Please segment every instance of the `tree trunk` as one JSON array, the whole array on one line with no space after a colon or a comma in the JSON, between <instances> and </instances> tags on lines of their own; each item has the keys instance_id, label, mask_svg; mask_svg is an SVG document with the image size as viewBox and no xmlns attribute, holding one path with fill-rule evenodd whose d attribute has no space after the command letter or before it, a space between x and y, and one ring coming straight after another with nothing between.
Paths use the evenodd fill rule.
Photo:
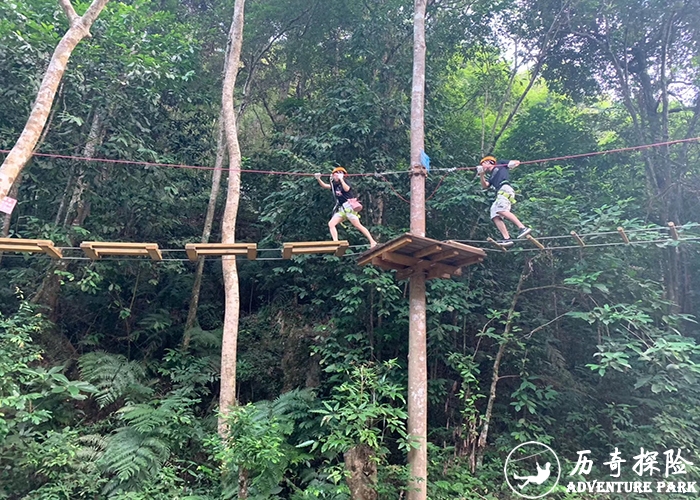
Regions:
<instances>
[{"instance_id":1,"label":"tree trunk","mask_svg":"<svg viewBox=\"0 0 700 500\"><path fill-rule=\"evenodd\" d=\"M211 233L221 181L222 171L226 156L226 142L224 133L223 118L223 112L219 118L219 123L215 167L212 176L212 182L209 201L201 241L203 243L208 243ZM187 349L191 338L189 331L194 327L196 320L202 280L205 258L200 256L198 263L194 279L191 297L182 345L183 349Z\"/></svg>"},{"instance_id":2,"label":"tree trunk","mask_svg":"<svg viewBox=\"0 0 700 500\"><path fill-rule=\"evenodd\" d=\"M492 372L492 380L485 414L482 420L482 425L477 444L476 461L473 467L476 468L481 466L483 462L483 455L487 442L489 427L497 394L497 386L499 379L499 375L500 365L504 355L506 347L510 339L510 335L516 306L525 280L529 275L530 261L526 261L525 266L522 272L507 315L501 342L494 361Z\"/></svg>"},{"instance_id":3,"label":"tree trunk","mask_svg":"<svg viewBox=\"0 0 700 500\"><path fill-rule=\"evenodd\" d=\"M109 0L94 0L83 16L78 16L69 0L59 0L60 4L68 18L70 27L57 46L54 52L38 92L32 111L20 136L0 168L0 202L7 196L12 185L30 158L48 118L56 92L66 68L70 55L79 42L85 37L90 37L89 29Z\"/></svg>"},{"instance_id":4,"label":"tree trunk","mask_svg":"<svg viewBox=\"0 0 700 500\"><path fill-rule=\"evenodd\" d=\"M9 237L10 230L12 217L12 213L3 215L2 234L1 232L0 237L5 238ZM17 199L20 185L21 183L21 174L20 174L10 190L9 195L12 198ZM0 261L2 258L3 252L0 251Z\"/></svg>"},{"instance_id":5,"label":"tree trunk","mask_svg":"<svg viewBox=\"0 0 700 500\"><path fill-rule=\"evenodd\" d=\"M57 306L59 297L61 277L55 271L66 271L69 260L59 260L50 264L41 285L31 302L46 306L49 310L49 318L56 323L58 312ZM63 226L67 227L77 225L82 225L89 209L89 202L85 202L84 195L88 186L85 180L85 171L82 170L75 185L71 201L66 210ZM101 112L97 111L94 116L83 152L83 157L93 157L97 148L101 143L103 136L103 122Z\"/></svg>"},{"instance_id":6,"label":"tree trunk","mask_svg":"<svg viewBox=\"0 0 700 500\"><path fill-rule=\"evenodd\" d=\"M345 470L350 474L346 478L346 482L350 490L350 496L352 500L377 500L378 497L376 489L377 477L377 464L371 448L363 444L359 444L344 453Z\"/></svg>"},{"instance_id":7,"label":"tree trunk","mask_svg":"<svg viewBox=\"0 0 700 500\"><path fill-rule=\"evenodd\" d=\"M222 243L235 243L235 232L240 192L240 171L242 163L241 153L239 147L233 95L241 52L244 17L244 0L236 0L229 38L222 95L222 110L229 162L229 172L227 198L222 223ZM231 406L236 404L236 365L238 326L240 307L240 295L236 262L236 256L223 256L222 263L225 292L225 308L221 360L221 381L219 402L221 415L218 424L219 435L225 436L227 432L225 418Z\"/></svg>"},{"instance_id":8,"label":"tree trunk","mask_svg":"<svg viewBox=\"0 0 700 500\"><path fill-rule=\"evenodd\" d=\"M89 202L85 200L85 194L89 187L89 183L86 179L86 172L87 166L85 163L79 170L78 176L73 187L73 192L70 201L67 206L63 220L64 227L75 225L81 226L87 216L89 208ZM83 156L87 158L94 158L97 148L102 142L104 129L103 124L103 116L101 110L96 110L93 117L90 129L85 147L83 151Z\"/></svg>"},{"instance_id":9,"label":"tree trunk","mask_svg":"<svg viewBox=\"0 0 700 500\"><path fill-rule=\"evenodd\" d=\"M410 439L417 445L409 450L408 459L411 477L408 486L408 500L425 500L427 496L427 406L428 402L426 322L426 308L425 273L420 273L410 278L409 306L408 403L408 432ZM411 148L411 190L410 223L411 234L425 236L425 168L421 165L420 157L424 146L425 54L426 56L425 27L426 0L414 0L414 34L410 140Z\"/></svg>"}]
</instances>

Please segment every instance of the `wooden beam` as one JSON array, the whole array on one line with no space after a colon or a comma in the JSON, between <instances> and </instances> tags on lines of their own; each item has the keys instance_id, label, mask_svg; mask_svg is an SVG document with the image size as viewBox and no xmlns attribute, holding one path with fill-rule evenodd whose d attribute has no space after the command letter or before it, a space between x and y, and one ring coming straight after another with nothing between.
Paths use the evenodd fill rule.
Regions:
<instances>
[{"instance_id":1,"label":"wooden beam","mask_svg":"<svg viewBox=\"0 0 700 500\"><path fill-rule=\"evenodd\" d=\"M142 243L120 242L105 242L92 241L88 242L83 242L90 244L93 248L100 249L106 248L110 249L114 248L127 249L133 248L134 249L144 249L150 243Z\"/></svg>"},{"instance_id":2,"label":"wooden beam","mask_svg":"<svg viewBox=\"0 0 700 500\"><path fill-rule=\"evenodd\" d=\"M192 261L196 261L201 256L210 256L245 255L248 260L255 260L257 256L257 244L253 243L188 243L185 247L188 257Z\"/></svg>"},{"instance_id":3,"label":"wooden beam","mask_svg":"<svg viewBox=\"0 0 700 500\"><path fill-rule=\"evenodd\" d=\"M332 247L333 249L343 242L347 244L347 240L331 241L317 241L295 242L285 242L284 245L290 245L296 247L312 247L310 246L317 247L321 246L328 247Z\"/></svg>"},{"instance_id":4,"label":"wooden beam","mask_svg":"<svg viewBox=\"0 0 700 500\"><path fill-rule=\"evenodd\" d=\"M197 261L199 256L200 255L204 255L203 250L199 250L197 249L195 244L186 244L185 247L187 256L190 261Z\"/></svg>"},{"instance_id":5,"label":"wooden beam","mask_svg":"<svg viewBox=\"0 0 700 500\"><path fill-rule=\"evenodd\" d=\"M343 256L349 247L349 245L347 241L344 240L339 243L341 243L337 248L335 252L335 256L339 257Z\"/></svg>"},{"instance_id":6,"label":"wooden beam","mask_svg":"<svg viewBox=\"0 0 700 500\"><path fill-rule=\"evenodd\" d=\"M406 255L389 252L382 254L381 259L394 263L399 264L405 267L411 267L416 265L420 260L410 256Z\"/></svg>"},{"instance_id":7,"label":"wooden beam","mask_svg":"<svg viewBox=\"0 0 700 500\"><path fill-rule=\"evenodd\" d=\"M115 249L97 248L91 247L98 256L100 258L104 256L110 255L123 256L149 256L148 252L145 248L137 249L127 249L113 248Z\"/></svg>"},{"instance_id":8,"label":"wooden beam","mask_svg":"<svg viewBox=\"0 0 700 500\"><path fill-rule=\"evenodd\" d=\"M291 249L292 255L296 255L318 253L334 253L338 250L332 247L322 246L297 247L293 246Z\"/></svg>"},{"instance_id":9,"label":"wooden beam","mask_svg":"<svg viewBox=\"0 0 700 500\"><path fill-rule=\"evenodd\" d=\"M580 236L574 231L572 230L570 233L571 235L576 241L579 246L584 247L586 246L584 242Z\"/></svg>"},{"instance_id":10,"label":"wooden beam","mask_svg":"<svg viewBox=\"0 0 700 500\"><path fill-rule=\"evenodd\" d=\"M100 258L93 248L89 243L85 242L83 242L80 246L83 251L90 259L95 260L99 259Z\"/></svg>"},{"instance_id":11,"label":"wooden beam","mask_svg":"<svg viewBox=\"0 0 700 500\"><path fill-rule=\"evenodd\" d=\"M457 267L452 266L442 263L435 263L427 268L429 271L436 270L440 274L456 275L461 274L460 269Z\"/></svg>"},{"instance_id":12,"label":"wooden beam","mask_svg":"<svg viewBox=\"0 0 700 500\"><path fill-rule=\"evenodd\" d=\"M282 253L284 259L290 259L294 255L317 253L334 253L337 255L341 256L349 246L348 240L341 240L339 241L298 242L287 242L283 243L283 248ZM340 248L344 246L344 250Z\"/></svg>"},{"instance_id":13,"label":"wooden beam","mask_svg":"<svg viewBox=\"0 0 700 500\"><path fill-rule=\"evenodd\" d=\"M531 235L530 234L526 235L526 237L528 240L540 249L543 250L545 249L544 245L540 243L537 239L536 239Z\"/></svg>"},{"instance_id":14,"label":"wooden beam","mask_svg":"<svg viewBox=\"0 0 700 500\"><path fill-rule=\"evenodd\" d=\"M147 247L146 248L147 253L153 261L161 261L162 259L162 254L159 249L157 244L149 244L145 246Z\"/></svg>"},{"instance_id":15,"label":"wooden beam","mask_svg":"<svg viewBox=\"0 0 700 500\"><path fill-rule=\"evenodd\" d=\"M501 245L490 237L487 237L487 241L502 250L503 252L507 252L507 248Z\"/></svg>"},{"instance_id":16,"label":"wooden beam","mask_svg":"<svg viewBox=\"0 0 700 500\"><path fill-rule=\"evenodd\" d=\"M470 265L483 262L484 258L478 255L474 255L472 256L466 257L451 264L455 267L459 267L460 268L464 266Z\"/></svg>"},{"instance_id":17,"label":"wooden beam","mask_svg":"<svg viewBox=\"0 0 700 500\"><path fill-rule=\"evenodd\" d=\"M414 253L413 258L420 259L442 251L442 246L438 244L434 244Z\"/></svg>"},{"instance_id":18,"label":"wooden beam","mask_svg":"<svg viewBox=\"0 0 700 500\"><path fill-rule=\"evenodd\" d=\"M37 253L41 253L44 251L40 247L33 245L15 245L0 243L0 251L18 252Z\"/></svg>"},{"instance_id":19,"label":"wooden beam","mask_svg":"<svg viewBox=\"0 0 700 500\"><path fill-rule=\"evenodd\" d=\"M413 241L409 236L403 236L397 239L378 246L372 249L367 253L363 254L362 258L358 260L358 265L364 265L370 262L375 257L379 256L384 253L394 251L412 243Z\"/></svg>"},{"instance_id":20,"label":"wooden beam","mask_svg":"<svg viewBox=\"0 0 700 500\"><path fill-rule=\"evenodd\" d=\"M55 259L59 259L63 257L60 249L56 248L51 240L26 239L14 238L0 238L0 251L39 253L44 253Z\"/></svg>"},{"instance_id":21,"label":"wooden beam","mask_svg":"<svg viewBox=\"0 0 700 500\"><path fill-rule=\"evenodd\" d=\"M461 269L456 269L454 273L448 272L438 266L436 266L429 270L426 276L427 281L428 280L437 278L448 279L452 278L454 276L461 275Z\"/></svg>"},{"instance_id":22,"label":"wooden beam","mask_svg":"<svg viewBox=\"0 0 700 500\"><path fill-rule=\"evenodd\" d=\"M55 259L62 259L62 251L54 246L53 243L46 245L42 243L38 243L38 245L44 252L46 254Z\"/></svg>"},{"instance_id":23,"label":"wooden beam","mask_svg":"<svg viewBox=\"0 0 700 500\"><path fill-rule=\"evenodd\" d=\"M153 260L162 260L162 254L157 244L153 243L133 243L111 242L84 242L79 245L89 258L95 260L107 255L128 256L149 256Z\"/></svg>"},{"instance_id":24,"label":"wooden beam","mask_svg":"<svg viewBox=\"0 0 700 500\"><path fill-rule=\"evenodd\" d=\"M442 251L438 253L434 254L430 256L429 261L437 262L457 256L461 253L457 250L448 248L448 249Z\"/></svg>"},{"instance_id":25,"label":"wooden beam","mask_svg":"<svg viewBox=\"0 0 700 500\"><path fill-rule=\"evenodd\" d=\"M0 238L0 243L13 243L29 245L49 244L53 245L53 242L50 240L31 239L17 238Z\"/></svg>"},{"instance_id":26,"label":"wooden beam","mask_svg":"<svg viewBox=\"0 0 700 500\"><path fill-rule=\"evenodd\" d=\"M667 224L669 228L671 237L675 240L679 240L679 235L676 228L675 224L672 222L668 222Z\"/></svg>"},{"instance_id":27,"label":"wooden beam","mask_svg":"<svg viewBox=\"0 0 700 500\"><path fill-rule=\"evenodd\" d=\"M476 247L462 243L452 240L447 240L445 243L449 244L450 246L455 247L469 253L483 256L484 257L486 256L486 252L482 248Z\"/></svg>"},{"instance_id":28,"label":"wooden beam","mask_svg":"<svg viewBox=\"0 0 700 500\"><path fill-rule=\"evenodd\" d=\"M440 274L454 274L458 269L458 268L441 263L428 260L424 260L416 265L397 272L396 278L400 280L405 279L417 273L438 269Z\"/></svg>"},{"instance_id":29,"label":"wooden beam","mask_svg":"<svg viewBox=\"0 0 700 500\"><path fill-rule=\"evenodd\" d=\"M406 267L400 264L389 261L384 258L386 256L379 256L381 257L376 257L372 260L372 264L384 269L389 270L402 270L406 268Z\"/></svg>"},{"instance_id":30,"label":"wooden beam","mask_svg":"<svg viewBox=\"0 0 700 500\"><path fill-rule=\"evenodd\" d=\"M419 272L425 272L422 270L416 270L418 269L411 267L413 268L405 268L401 270L398 270L396 274L396 278L399 280L404 280L409 278L415 274Z\"/></svg>"},{"instance_id":31,"label":"wooden beam","mask_svg":"<svg viewBox=\"0 0 700 500\"><path fill-rule=\"evenodd\" d=\"M621 227L617 227L617 230L620 235L625 243L630 245L630 241L625 233L623 228Z\"/></svg>"}]
</instances>

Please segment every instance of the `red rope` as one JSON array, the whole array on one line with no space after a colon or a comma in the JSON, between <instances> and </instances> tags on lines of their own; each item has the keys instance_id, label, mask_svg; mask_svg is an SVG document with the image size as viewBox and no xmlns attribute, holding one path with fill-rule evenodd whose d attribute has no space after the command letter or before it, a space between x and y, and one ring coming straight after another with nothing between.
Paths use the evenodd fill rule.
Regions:
<instances>
[{"instance_id":1,"label":"red rope","mask_svg":"<svg viewBox=\"0 0 700 500\"><path fill-rule=\"evenodd\" d=\"M181 164L126 160L86 157L56 154L40 153L33 153L33 156L81 161L120 164L188 169L209 170L215 170L215 167ZM535 160L521 161L521 164L532 164L602 155L650 148L683 143L700 141L700 137L694 137L651 144L627 147L595 152L570 155ZM276 175L285 175L305 177L313 176L313 173L261 170L236 169L230 171L239 172ZM384 174L406 174L411 173L407 170L394 172L346 174L350 177L365 177ZM445 169L432 169L437 172L447 170L451 171L472 170L478 168L470 166ZM0 150L0 153L9 153L11 150Z\"/></svg>"},{"instance_id":2,"label":"red rope","mask_svg":"<svg viewBox=\"0 0 700 500\"><path fill-rule=\"evenodd\" d=\"M379 175L389 186L396 196L406 203L410 204L410 201L403 197L393 186L391 182L386 179L383 175Z\"/></svg>"},{"instance_id":3,"label":"red rope","mask_svg":"<svg viewBox=\"0 0 700 500\"><path fill-rule=\"evenodd\" d=\"M434 189L432 193L427 197L425 201L427 202L428 201L433 197L441 186L448 174L446 174L442 176L437 185Z\"/></svg>"},{"instance_id":4,"label":"red rope","mask_svg":"<svg viewBox=\"0 0 700 500\"><path fill-rule=\"evenodd\" d=\"M695 137L693 138L681 139L650 144L637 146L633 146L601 151L562 156L535 160L521 161L521 165L527 164L544 163L554 161L587 157L615 153L645 149L683 143L700 141L700 137ZM454 170L472 170L478 167L459 167Z\"/></svg>"}]
</instances>

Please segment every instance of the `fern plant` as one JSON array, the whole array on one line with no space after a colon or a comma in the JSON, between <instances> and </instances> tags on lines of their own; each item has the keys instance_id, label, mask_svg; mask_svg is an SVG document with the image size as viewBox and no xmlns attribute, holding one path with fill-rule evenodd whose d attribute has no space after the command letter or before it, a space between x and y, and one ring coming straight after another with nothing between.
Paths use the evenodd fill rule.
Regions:
<instances>
[{"instance_id":1,"label":"fern plant","mask_svg":"<svg viewBox=\"0 0 700 500\"><path fill-rule=\"evenodd\" d=\"M93 384L99 390L95 397L101 409L123 398L129 401L140 401L151 394L152 390L142 383L145 377L145 368L138 361L129 361L125 356L98 351L89 353L80 357L79 362L80 371L83 379Z\"/></svg>"},{"instance_id":2,"label":"fern plant","mask_svg":"<svg viewBox=\"0 0 700 500\"><path fill-rule=\"evenodd\" d=\"M271 402L263 401L233 408L226 418L229 432L226 441L217 441L217 456L224 468L225 486L225 497L233 496L242 476L247 483L249 500L258 500L282 498L283 483L290 484L286 475L295 466L313 458L296 445L304 436L308 437L307 429L300 428L299 423L308 420L310 409L316 400L313 392L306 390L295 390L284 394Z\"/></svg>"},{"instance_id":3,"label":"fern plant","mask_svg":"<svg viewBox=\"0 0 700 500\"><path fill-rule=\"evenodd\" d=\"M197 427L193 408L200 400L189 397L190 389L186 388L171 392L167 397L147 403L128 404L117 412L124 425L108 438L103 455L98 462L101 467L111 478L106 488L107 493L138 490L141 485L157 477L165 463L170 457L172 448L180 450L186 446L191 436L191 429Z\"/></svg>"}]
</instances>

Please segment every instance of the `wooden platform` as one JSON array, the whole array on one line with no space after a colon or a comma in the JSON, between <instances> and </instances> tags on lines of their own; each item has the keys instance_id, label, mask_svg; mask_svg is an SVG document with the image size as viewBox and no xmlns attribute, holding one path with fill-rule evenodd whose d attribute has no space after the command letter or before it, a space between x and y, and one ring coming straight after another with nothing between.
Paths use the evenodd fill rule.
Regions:
<instances>
[{"instance_id":1,"label":"wooden platform","mask_svg":"<svg viewBox=\"0 0 700 500\"><path fill-rule=\"evenodd\" d=\"M289 242L283 243L282 255L284 259L291 259L293 255L323 253L332 253L339 257L343 255L349 246L348 241L344 240L339 241L327 241L305 242Z\"/></svg>"},{"instance_id":2,"label":"wooden platform","mask_svg":"<svg viewBox=\"0 0 700 500\"><path fill-rule=\"evenodd\" d=\"M148 256L153 260L159 261L163 259L157 243L131 243L109 242L84 242L79 246L90 259L97 260L104 256Z\"/></svg>"},{"instance_id":3,"label":"wooden platform","mask_svg":"<svg viewBox=\"0 0 700 500\"><path fill-rule=\"evenodd\" d=\"M461 267L481 262L486 256L485 251L479 248L466 245L453 241L439 241L409 234L405 234L393 240L375 247L361 254L358 259L358 265L364 265L369 263L386 270L397 270L397 279L407 279L417 273L426 272L426 279L441 278L447 279L461 274Z\"/></svg>"},{"instance_id":4,"label":"wooden platform","mask_svg":"<svg viewBox=\"0 0 700 500\"><path fill-rule=\"evenodd\" d=\"M206 256L245 255L249 261L257 259L257 244L253 243L190 243L185 246L187 255L190 261L197 261L199 257Z\"/></svg>"},{"instance_id":5,"label":"wooden platform","mask_svg":"<svg viewBox=\"0 0 700 500\"><path fill-rule=\"evenodd\" d=\"M38 253L44 253L55 259L61 259L62 255L61 250L55 247L53 242L49 240L26 239L10 238L0 238L0 252Z\"/></svg>"}]
</instances>

